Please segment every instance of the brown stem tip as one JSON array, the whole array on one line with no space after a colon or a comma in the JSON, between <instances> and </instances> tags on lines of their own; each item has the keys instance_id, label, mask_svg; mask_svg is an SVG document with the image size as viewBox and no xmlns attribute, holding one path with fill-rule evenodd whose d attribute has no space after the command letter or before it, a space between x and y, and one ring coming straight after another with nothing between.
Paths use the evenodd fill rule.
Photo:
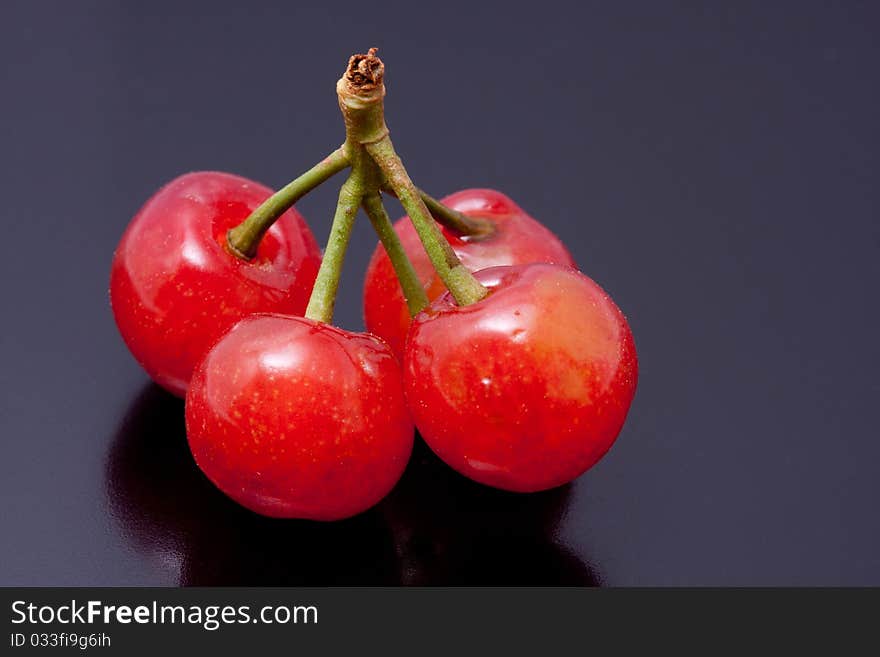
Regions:
<instances>
[{"instance_id":1,"label":"brown stem tip","mask_svg":"<svg viewBox=\"0 0 880 657\"><path fill-rule=\"evenodd\" d=\"M384 73L384 65L380 58L376 56L377 48L369 48L368 54L356 54L350 58L345 75L346 80L352 88L361 91L370 91L382 84Z\"/></svg>"}]
</instances>

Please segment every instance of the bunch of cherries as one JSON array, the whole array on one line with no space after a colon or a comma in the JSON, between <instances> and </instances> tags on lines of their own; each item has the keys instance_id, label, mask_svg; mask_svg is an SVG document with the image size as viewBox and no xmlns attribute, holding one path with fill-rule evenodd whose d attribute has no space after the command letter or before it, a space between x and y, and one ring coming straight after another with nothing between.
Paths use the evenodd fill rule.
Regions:
<instances>
[{"instance_id":1,"label":"bunch of cherries","mask_svg":"<svg viewBox=\"0 0 880 657\"><path fill-rule=\"evenodd\" d=\"M344 145L276 193L258 183L227 173L199 172L181 176L158 191L131 221L113 257L110 298L118 328L133 355L157 383L186 400L186 433L196 463L216 486L246 508L268 516L332 520L353 516L380 501L398 481L410 457L415 426L437 456L478 483L525 493L556 487L581 475L605 454L619 434L637 386L637 359L632 334L622 312L598 285L576 269L570 254L555 236L502 193L481 189L458 192L438 202L414 186L394 149L384 119L384 66L373 50L352 57L336 88L347 131ZM331 325L342 263L356 213L362 207L380 238L367 272L363 293L366 334L347 331ZM343 169L351 170L343 185L323 257L304 219L293 206L299 198ZM409 216L392 225L380 198L383 193L397 197Z\"/></svg>"}]
</instances>

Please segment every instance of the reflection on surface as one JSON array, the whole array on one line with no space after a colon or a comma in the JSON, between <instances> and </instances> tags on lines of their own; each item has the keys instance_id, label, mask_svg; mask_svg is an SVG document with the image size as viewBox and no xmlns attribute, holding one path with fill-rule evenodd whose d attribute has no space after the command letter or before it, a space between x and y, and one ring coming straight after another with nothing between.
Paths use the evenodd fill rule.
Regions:
<instances>
[{"instance_id":1,"label":"reflection on surface","mask_svg":"<svg viewBox=\"0 0 880 657\"><path fill-rule=\"evenodd\" d=\"M480 485L458 474L438 459L419 438L402 480L380 507L393 530L400 567L401 583L411 585L549 585L594 586L599 584L598 576L576 555L558 542L556 534L571 493L570 485L548 491L526 495L506 492Z\"/></svg>"},{"instance_id":2,"label":"reflection on surface","mask_svg":"<svg viewBox=\"0 0 880 657\"><path fill-rule=\"evenodd\" d=\"M599 581L590 568L554 539L570 493L569 487L532 495L509 494L472 483L440 462L419 439L404 478L388 498L371 511L338 523L267 519L243 509L215 489L196 467L186 445L182 402L152 384L138 395L119 427L108 455L106 470L109 505L129 541L146 556L177 568L181 585L353 585L536 584L595 585Z\"/></svg>"}]
</instances>

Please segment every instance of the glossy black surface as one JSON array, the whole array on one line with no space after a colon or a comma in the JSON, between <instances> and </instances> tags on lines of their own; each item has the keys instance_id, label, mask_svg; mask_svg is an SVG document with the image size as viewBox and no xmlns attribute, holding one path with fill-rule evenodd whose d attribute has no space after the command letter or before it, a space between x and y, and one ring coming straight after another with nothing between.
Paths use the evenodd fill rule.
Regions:
<instances>
[{"instance_id":1,"label":"glossy black surface","mask_svg":"<svg viewBox=\"0 0 880 657\"><path fill-rule=\"evenodd\" d=\"M880 265L876 4L870 3L547 3L497 10L474 3L385 3L358 21L346 3L165 3L5 3L0 8L2 220L0 371L0 584L430 584L461 583L672 584L880 584L877 291ZM537 496L515 496L481 487L457 476L420 446L400 486L378 508L350 521L330 525L262 519L231 504L196 471L185 444L181 403L147 382L116 333L106 295L110 255L129 218L160 184L190 169L227 169L278 187L343 139L333 87L350 53L378 44L388 67L387 121L416 182L438 195L467 186L498 187L560 235L584 270L609 291L630 319L640 356L641 382L627 425L609 456L570 486ZM360 328L360 278L374 241L367 221L360 220L343 279L337 319L346 328ZM329 184L299 204L321 242L326 235L337 189Z\"/></svg>"}]
</instances>

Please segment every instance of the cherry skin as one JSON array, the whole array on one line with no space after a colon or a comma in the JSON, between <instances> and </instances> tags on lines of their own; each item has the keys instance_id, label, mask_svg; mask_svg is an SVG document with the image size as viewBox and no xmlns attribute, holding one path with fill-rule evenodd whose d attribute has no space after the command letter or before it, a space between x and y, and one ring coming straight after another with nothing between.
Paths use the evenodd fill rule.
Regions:
<instances>
[{"instance_id":1,"label":"cherry skin","mask_svg":"<svg viewBox=\"0 0 880 657\"><path fill-rule=\"evenodd\" d=\"M505 195L490 189L470 189L457 192L442 199L442 203L467 215L490 220L496 229L490 236L478 239L463 237L441 226L444 236L450 243L464 266L473 271L501 265L512 265L544 262L575 266L573 259L563 244L552 232L530 216ZM366 273L363 298L365 323L367 330L385 339L398 355L402 356L410 318L405 300L390 260L380 243L373 254ZM409 218L405 217L395 223L395 229L430 300L434 300L447 290L434 269Z\"/></svg>"},{"instance_id":2,"label":"cherry skin","mask_svg":"<svg viewBox=\"0 0 880 657\"><path fill-rule=\"evenodd\" d=\"M401 368L388 346L374 335L354 333L301 317L256 314L239 322L211 349L195 371L186 398L185 412L188 443L198 466L217 487L244 507L266 516L330 521L350 517L369 508L391 491L406 466L413 445L413 424L404 399Z\"/></svg>"},{"instance_id":3,"label":"cherry skin","mask_svg":"<svg viewBox=\"0 0 880 657\"><path fill-rule=\"evenodd\" d=\"M303 217L291 208L264 235L254 259L247 261L233 255L226 245L226 234L272 194L272 190L256 182L232 174L217 172L195 172L178 177L159 190L139 211L125 231L113 257L110 281L111 305L119 331L132 354L153 380L174 394L184 397L193 368L209 349L235 322L254 312L304 313L320 263L321 252Z\"/></svg>"},{"instance_id":4,"label":"cherry skin","mask_svg":"<svg viewBox=\"0 0 880 657\"><path fill-rule=\"evenodd\" d=\"M459 307L447 293L414 318L407 341L404 363L405 392L418 430L437 455L457 471L479 482L509 491L528 492L556 487L574 479L595 464L611 447L623 425L637 385L637 358L633 338L625 317L606 293L591 279L571 268L545 264L491 268L474 274L491 291L486 298L470 306Z\"/></svg>"}]
</instances>

